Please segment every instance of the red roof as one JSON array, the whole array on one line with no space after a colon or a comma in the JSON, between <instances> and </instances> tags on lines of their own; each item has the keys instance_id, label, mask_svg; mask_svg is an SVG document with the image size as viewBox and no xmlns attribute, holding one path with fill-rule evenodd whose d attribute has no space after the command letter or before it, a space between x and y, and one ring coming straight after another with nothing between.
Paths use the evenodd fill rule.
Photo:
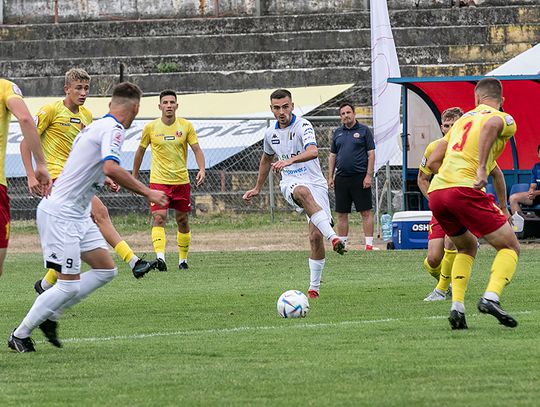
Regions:
<instances>
[{"instance_id":1,"label":"red roof","mask_svg":"<svg viewBox=\"0 0 540 407\"><path fill-rule=\"evenodd\" d=\"M505 99L503 109L514 117L517 125L517 130L514 138L517 154L518 169L530 170L538 160L537 148L540 143L540 75L529 75L527 76L495 76L503 83L503 95ZM423 98L430 107L439 121L442 111L449 107L460 106L465 112L474 108L474 86L482 77L452 77L450 78L390 78L389 82L402 84ZM503 153L497 161L502 169L514 169L514 161L512 155L511 143L508 143Z\"/></svg>"}]
</instances>

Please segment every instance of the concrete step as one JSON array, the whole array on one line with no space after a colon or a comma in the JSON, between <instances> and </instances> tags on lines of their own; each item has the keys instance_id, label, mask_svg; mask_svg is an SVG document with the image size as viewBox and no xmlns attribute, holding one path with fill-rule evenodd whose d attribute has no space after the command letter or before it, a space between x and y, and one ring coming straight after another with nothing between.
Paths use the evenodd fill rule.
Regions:
<instances>
[{"instance_id":1,"label":"concrete step","mask_svg":"<svg viewBox=\"0 0 540 407\"><path fill-rule=\"evenodd\" d=\"M216 71L261 70L342 66L357 66L363 69L370 64L371 52L370 48L350 48L337 50L312 50L206 54L177 55L132 57L128 56L111 58L76 58L0 61L0 70L6 77L15 77L23 73L25 77L61 76L64 72L74 66L84 67L90 75L117 74L122 63L126 74ZM439 63L443 64L460 63L484 63L490 61L496 63L502 59L508 59L530 48L532 44L527 43L484 45L412 47L398 47L397 52L401 66Z\"/></svg>"},{"instance_id":2,"label":"concrete step","mask_svg":"<svg viewBox=\"0 0 540 407\"><path fill-rule=\"evenodd\" d=\"M289 15L254 17L204 18L192 18L169 20L103 21L94 21L79 23L13 25L5 25L0 28L0 41L52 40L61 40L69 38L119 38L165 36L229 35L239 33L272 33L302 31L334 30L343 28L354 29L370 28L369 12L348 12L346 13ZM393 27L409 27L463 25L475 25L480 21L485 25L525 23L534 23L540 21L540 6L537 0L519 5L500 7L480 7L473 9L423 8L414 8L414 13L409 10L391 10L389 15ZM407 3L413 4L414 0L403 0Z\"/></svg>"},{"instance_id":3,"label":"concrete step","mask_svg":"<svg viewBox=\"0 0 540 407\"><path fill-rule=\"evenodd\" d=\"M0 41L0 53L4 60L83 58L151 55L168 55L210 53L222 53L297 50L362 48L370 46L370 33L368 29L348 29L329 31L306 31L291 33L237 34L225 36L214 35L204 36L195 36L95 39L65 39L48 41L46 47L40 41ZM515 24L496 26L466 26L397 28L393 30L396 46L419 46L423 47L452 45L485 44L535 43L540 42L540 24Z\"/></svg>"}]
</instances>

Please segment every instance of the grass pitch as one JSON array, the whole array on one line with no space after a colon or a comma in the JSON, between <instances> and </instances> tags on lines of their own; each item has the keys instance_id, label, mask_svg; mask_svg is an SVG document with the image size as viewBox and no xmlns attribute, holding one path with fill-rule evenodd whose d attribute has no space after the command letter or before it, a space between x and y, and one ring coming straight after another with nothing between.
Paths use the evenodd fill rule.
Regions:
<instances>
[{"instance_id":1,"label":"grass pitch","mask_svg":"<svg viewBox=\"0 0 540 407\"><path fill-rule=\"evenodd\" d=\"M492 316L479 315L475 305L486 284L494 250L481 247L467 294L468 331L451 331L446 320L451 302L426 303L421 300L434 288L434 281L421 267L424 251L351 252L342 257L329 252L319 300L312 300L310 314L302 320L282 320L276 313L276 300L283 291L293 288L308 291L307 252L191 253L189 272L175 270L175 255L169 255L169 273L154 272L136 281L126 266L119 260L120 275L66 314L59 324L65 348L57 349L46 343L39 329L34 332L37 353L16 355L4 345L10 331L21 321L34 300L33 282L43 274L40 254L8 254L4 275L0 280L2 315L0 329L4 344L0 350L0 406L108 406L275 405L424 406L536 406L540 397L539 294L538 249L524 248L514 280L503 295L502 305L520 321L515 330L500 326Z\"/></svg>"}]
</instances>

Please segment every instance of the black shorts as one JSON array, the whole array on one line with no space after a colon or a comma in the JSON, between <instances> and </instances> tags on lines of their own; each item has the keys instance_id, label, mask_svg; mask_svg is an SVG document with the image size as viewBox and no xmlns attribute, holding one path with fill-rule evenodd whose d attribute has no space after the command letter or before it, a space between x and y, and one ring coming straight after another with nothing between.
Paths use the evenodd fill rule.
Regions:
<instances>
[{"instance_id":1,"label":"black shorts","mask_svg":"<svg viewBox=\"0 0 540 407\"><path fill-rule=\"evenodd\" d=\"M357 212L368 210L372 209L372 197L371 188L363 188L363 181L366 175L365 173L359 174L347 177L336 175L334 182L335 195L336 199L336 212L341 213L351 213L353 201Z\"/></svg>"}]
</instances>

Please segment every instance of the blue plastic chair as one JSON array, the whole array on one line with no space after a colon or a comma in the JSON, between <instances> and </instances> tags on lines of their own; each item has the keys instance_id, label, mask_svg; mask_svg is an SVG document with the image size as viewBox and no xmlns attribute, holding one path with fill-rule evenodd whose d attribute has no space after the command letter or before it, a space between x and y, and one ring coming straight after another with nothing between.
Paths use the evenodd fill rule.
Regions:
<instances>
[{"instance_id":1,"label":"blue plastic chair","mask_svg":"<svg viewBox=\"0 0 540 407\"><path fill-rule=\"evenodd\" d=\"M513 184L510 190L510 195L521 192L525 192L528 191L529 187L529 184L523 183L516 183L518 184Z\"/></svg>"}]
</instances>

